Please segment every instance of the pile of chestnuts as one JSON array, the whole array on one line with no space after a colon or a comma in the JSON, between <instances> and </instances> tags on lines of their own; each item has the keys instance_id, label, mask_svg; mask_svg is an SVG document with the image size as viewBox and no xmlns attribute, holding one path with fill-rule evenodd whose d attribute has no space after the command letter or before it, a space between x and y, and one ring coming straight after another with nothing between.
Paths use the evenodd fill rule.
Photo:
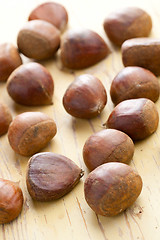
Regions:
<instances>
[{"instance_id":1,"label":"pile of chestnuts","mask_svg":"<svg viewBox=\"0 0 160 240\"><path fill-rule=\"evenodd\" d=\"M148 13L138 7L129 7L111 13L104 21L104 29L110 41L122 49L122 60L125 67L116 75L111 84L110 93L112 101L116 105L106 121L103 125L104 129L90 136L83 145L83 158L87 168L91 171L84 182L85 199L95 213L105 216L114 216L120 213L133 204L141 192L142 186L142 180L139 174L128 165L134 156L134 141L145 139L157 130L159 118L155 103L159 99L160 88L156 75L160 75L160 40L147 38L152 28L152 20ZM53 104L54 81L48 70L39 63L31 62L23 64L20 53L33 60L45 60L54 56L58 52L63 67L74 70L87 68L106 58L112 52L100 34L88 29L68 29L62 38L61 35L66 29L68 21L68 14L66 10L61 4L53 2L47 2L36 7L30 14L27 22L18 33L17 42L18 49L10 43L0 44L0 81L6 81L8 93L12 100L21 105L32 106L49 105ZM85 173L74 162L65 156L49 152L39 153L57 133L57 128L54 120L42 112L26 112L18 115L13 119L7 106L0 102L0 135L7 133L10 145L15 152L24 156L30 156L27 168L26 183L29 194L36 201L50 201L60 198L72 190ZM69 115L78 118L89 119L98 116L106 106L107 100L107 93L100 79L90 74L83 74L76 77L66 90L62 100L64 108ZM0 178L0 224L12 221L20 214L23 204L23 196L22 191L16 183Z\"/></svg>"}]
</instances>

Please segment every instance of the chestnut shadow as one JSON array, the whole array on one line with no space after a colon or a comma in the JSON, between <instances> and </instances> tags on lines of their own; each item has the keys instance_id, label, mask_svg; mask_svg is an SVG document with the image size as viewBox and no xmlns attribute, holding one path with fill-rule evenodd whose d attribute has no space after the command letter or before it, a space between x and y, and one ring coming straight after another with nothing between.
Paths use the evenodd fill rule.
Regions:
<instances>
[{"instance_id":1,"label":"chestnut shadow","mask_svg":"<svg viewBox=\"0 0 160 240\"><path fill-rule=\"evenodd\" d=\"M39 111L43 112L43 110L49 106L51 106L54 104L46 105L30 106L22 105L15 102L12 103L12 108L14 112L16 112L17 115L22 113L25 112L39 112Z\"/></svg>"},{"instance_id":2,"label":"chestnut shadow","mask_svg":"<svg viewBox=\"0 0 160 240\"><path fill-rule=\"evenodd\" d=\"M12 154L10 154L10 158L12 159L12 163L14 166L19 175L23 177L24 179L26 176L26 171L28 162L31 156L23 156L15 152L13 151L15 150L12 150Z\"/></svg>"},{"instance_id":3,"label":"chestnut shadow","mask_svg":"<svg viewBox=\"0 0 160 240\"><path fill-rule=\"evenodd\" d=\"M56 53L55 55L52 55L54 56L45 60L33 60L33 61L38 63L44 66L50 65L49 66L54 64L52 63L56 64L56 62L58 59L58 57Z\"/></svg>"},{"instance_id":4,"label":"chestnut shadow","mask_svg":"<svg viewBox=\"0 0 160 240\"><path fill-rule=\"evenodd\" d=\"M135 147L140 147L141 145L143 149L143 145L144 147L147 142L148 141L149 143L154 136L155 133L156 135L156 132L154 133L153 134L149 136L144 139L140 140L133 140L133 141L135 145Z\"/></svg>"},{"instance_id":5,"label":"chestnut shadow","mask_svg":"<svg viewBox=\"0 0 160 240\"><path fill-rule=\"evenodd\" d=\"M117 215L112 217L108 217L96 214L92 209L88 206L89 209L87 209L88 211L89 216L88 217L89 222L94 226L94 228L98 230L101 229L101 233L102 232L104 236L106 232L107 233L107 229L108 229L112 228L114 223L117 222L123 221L124 217L124 214L126 214L126 210ZM107 234L106 235L104 239L108 240L107 239Z\"/></svg>"}]
</instances>

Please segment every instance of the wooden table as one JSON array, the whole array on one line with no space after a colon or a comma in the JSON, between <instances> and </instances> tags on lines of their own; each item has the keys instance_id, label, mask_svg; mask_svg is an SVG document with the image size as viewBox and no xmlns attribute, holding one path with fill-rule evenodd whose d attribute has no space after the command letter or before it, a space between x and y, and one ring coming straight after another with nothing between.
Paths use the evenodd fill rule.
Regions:
<instances>
[{"instance_id":1,"label":"wooden table","mask_svg":"<svg viewBox=\"0 0 160 240\"><path fill-rule=\"evenodd\" d=\"M135 144L135 153L130 165L138 171L143 180L143 191L133 206L123 213L118 216L110 218L98 216L89 208L84 198L83 183L88 173L83 161L82 154L82 150L85 140L93 133L102 129L102 125L107 119L113 107L109 94L109 90L112 79L123 67L121 59L121 54L119 50L111 45L104 32L102 23L107 14L116 8L130 5L138 6L146 10L151 14L153 21L153 28L151 37L160 37L160 5L159 0L132 1L104 0L74 0L61 0L60 2L67 8L69 15L69 21L68 28L85 27L94 30L100 34L109 44L112 49L112 54L107 58L96 65L87 69L80 71L62 71L61 64L59 57L41 63L51 72L55 82L54 105L50 106L34 107L25 107L14 103L7 93L5 83L0 83L0 100L8 105L13 115L14 116L26 111L42 111L55 119L58 130L56 137L51 142L43 151L49 151L59 153L68 157L85 170L85 174L83 178L74 190L59 200L46 203L33 201L27 191L25 180L28 157L23 157L13 152L8 142L7 135L0 137L0 177L18 182L23 191L24 197L24 204L22 212L18 218L11 223L0 226L0 240L109 240L160 240L160 128L150 137ZM62 103L62 98L65 91L69 84L73 81L75 76L83 73L88 73L93 74L101 80L106 88L108 93L108 102L102 114L98 117L90 121L73 118L65 112ZM12 42L16 44L16 38L19 30L27 20L28 15L33 8L43 1L33 0L0 0L0 43L7 42ZM158 110L160 109L160 100L156 102ZM24 62L28 61L25 57Z\"/></svg>"}]
</instances>

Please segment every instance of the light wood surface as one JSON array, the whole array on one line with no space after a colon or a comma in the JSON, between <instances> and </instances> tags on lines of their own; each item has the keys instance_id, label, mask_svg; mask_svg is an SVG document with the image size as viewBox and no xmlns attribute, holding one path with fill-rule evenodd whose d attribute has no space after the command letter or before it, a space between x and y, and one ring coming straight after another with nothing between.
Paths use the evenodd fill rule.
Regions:
<instances>
[{"instance_id":1,"label":"light wood surface","mask_svg":"<svg viewBox=\"0 0 160 240\"><path fill-rule=\"evenodd\" d=\"M143 191L133 206L123 213L118 216L110 218L106 217L98 216L89 208L84 198L83 184L88 172L84 164L82 156L82 150L85 140L93 133L102 129L102 125L107 119L113 107L109 94L109 90L112 79L123 67L120 50L112 46L106 36L103 29L103 21L109 12L117 8L132 5L141 7L151 14L153 21L153 28L151 37L160 37L160 4L159 0L132 1L124 0L113 0L109 1L103 0L61 0L60 2L67 8L69 16L69 21L68 28L86 27L99 33L109 44L112 50L112 54L107 58L96 65L87 69L80 71L65 71L63 70L58 56L42 63L51 73L55 81L54 105L42 107L25 107L14 103L7 93L5 83L0 83L0 100L8 105L13 115L14 116L26 111L42 111L55 119L58 128L58 132L55 138L51 142L43 151L49 151L62 154L70 158L84 170L85 174L83 178L74 190L61 199L47 203L36 202L32 200L27 191L25 180L28 157L23 157L13 152L8 142L7 135L0 137L0 177L14 181L19 183L24 195L24 204L22 212L18 218L11 223L0 226L0 240L98 240L160 240L160 132L160 128L150 137L135 144L135 153L130 165L139 172L143 180ZM102 114L98 117L89 121L73 118L65 112L62 103L62 98L65 91L69 84L73 81L75 76L83 73L89 73L93 74L99 78L107 89L108 95L108 102ZM0 43L7 42L11 42L16 44L16 38L19 30L27 20L29 13L35 6L44 1L32 0L0 0ZM160 98L156 104L160 113ZM28 61L25 57L24 62Z\"/></svg>"}]
</instances>

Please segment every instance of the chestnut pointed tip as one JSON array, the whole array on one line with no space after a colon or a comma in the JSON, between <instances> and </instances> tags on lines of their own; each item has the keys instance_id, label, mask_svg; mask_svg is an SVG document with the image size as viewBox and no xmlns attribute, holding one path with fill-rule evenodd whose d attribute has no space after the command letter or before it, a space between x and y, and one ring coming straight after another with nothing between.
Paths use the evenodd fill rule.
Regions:
<instances>
[{"instance_id":1,"label":"chestnut pointed tip","mask_svg":"<svg viewBox=\"0 0 160 240\"><path fill-rule=\"evenodd\" d=\"M53 105L54 103L52 99L48 99L47 105Z\"/></svg>"},{"instance_id":2,"label":"chestnut pointed tip","mask_svg":"<svg viewBox=\"0 0 160 240\"><path fill-rule=\"evenodd\" d=\"M112 49L108 47L108 51L106 57L112 53L114 51L110 50Z\"/></svg>"},{"instance_id":3,"label":"chestnut pointed tip","mask_svg":"<svg viewBox=\"0 0 160 240\"><path fill-rule=\"evenodd\" d=\"M51 100L50 104L53 105L54 103L52 99Z\"/></svg>"},{"instance_id":4,"label":"chestnut pointed tip","mask_svg":"<svg viewBox=\"0 0 160 240\"><path fill-rule=\"evenodd\" d=\"M102 127L107 127L107 122L106 122L102 124Z\"/></svg>"},{"instance_id":5,"label":"chestnut pointed tip","mask_svg":"<svg viewBox=\"0 0 160 240\"><path fill-rule=\"evenodd\" d=\"M84 175L84 173L85 171L81 169L80 176L81 179Z\"/></svg>"}]
</instances>

